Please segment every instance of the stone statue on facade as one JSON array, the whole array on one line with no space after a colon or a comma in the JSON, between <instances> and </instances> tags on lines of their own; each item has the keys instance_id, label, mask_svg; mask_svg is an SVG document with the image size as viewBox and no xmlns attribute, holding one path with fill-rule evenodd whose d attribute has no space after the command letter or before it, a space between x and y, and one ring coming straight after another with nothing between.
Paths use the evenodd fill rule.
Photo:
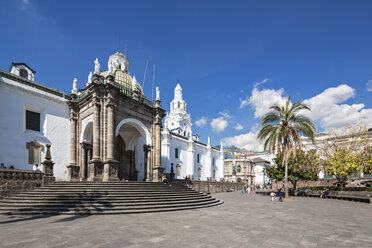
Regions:
<instances>
[{"instance_id":1,"label":"stone statue on facade","mask_svg":"<svg viewBox=\"0 0 372 248\"><path fill-rule=\"evenodd\" d=\"M98 59L97 57L95 61L94 64L95 62L95 67L94 74L99 74L100 70L100 64L98 60Z\"/></svg>"},{"instance_id":2,"label":"stone statue on facade","mask_svg":"<svg viewBox=\"0 0 372 248\"><path fill-rule=\"evenodd\" d=\"M156 87L156 100L160 100L160 92L159 87Z\"/></svg>"},{"instance_id":3,"label":"stone statue on facade","mask_svg":"<svg viewBox=\"0 0 372 248\"><path fill-rule=\"evenodd\" d=\"M93 75L91 71L90 74L88 76L88 84L92 83Z\"/></svg>"},{"instance_id":4,"label":"stone statue on facade","mask_svg":"<svg viewBox=\"0 0 372 248\"><path fill-rule=\"evenodd\" d=\"M111 60L109 60L108 65L108 70L111 75L113 72L113 64Z\"/></svg>"},{"instance_id":5,"label":"stone statue on facade","mask_svg":"<svg viewBox=\"0 0 372 248\"><path fill-rule=\"evenodd\" d=\"M73 83L73 88L71 93L73 94L77 94L77 78L74 78Z\"/></svg>"},{"instance_id":6,"label":"stone statue on facade","mask_svg":"<svg viewBox=\"0 0 372 248\"><path fill-rule=\"evenodd\" d=\"M133 76L132 83L132 90L135 91L136 89L137 80L136 80L135 76Z\"/></svg>"}]
</instances>

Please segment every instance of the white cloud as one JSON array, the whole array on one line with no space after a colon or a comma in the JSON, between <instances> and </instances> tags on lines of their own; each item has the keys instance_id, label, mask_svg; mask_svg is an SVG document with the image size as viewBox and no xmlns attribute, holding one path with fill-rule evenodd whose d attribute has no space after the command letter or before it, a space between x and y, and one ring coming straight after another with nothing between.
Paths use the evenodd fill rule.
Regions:
<instances>
[{"instance_id":1,"label":"white cloud","mask_svg":"<svg viewBox=\"0 0 372 248\"><path fill-rule=\"evenodd\" d=\"M218 115L222 116L224 119L230 119L231 117L229 113L227 112L229 111L221 111L223 112L219 112Z\"/></svg>"},{"instance_id":2,"label":"white cloud","mask_svg":"<svg viewBox=\"0 0 372 248\"><path fill-rule=\"evenodd\" d=\"M234 127L235 130L242 130L244 127L239 123L237 123Z\"/></svg>"},{"instance_id":3,"label":"white cloud","mask_svg":"<svg viewBox=\"0 0 372 248\"><path fill-rule=\"evenodd\" d=\"M306 115L325 129L338 128L357 122L366 123L372 123L372 108L365 108L364 103L352 104L346 104L345 102L355 96L355 89L345 84L338 85L340 86L328 88L316 96L304 100L304 103L307 103L311 109L311 111L303 111L302 114ZM251 105L254 110L254 117L258 118L269 111L270 104L284 104L286 99L284 93L284 89L275 90L273 89L261 89L253 88L251 96L246 98L245 102L241 101L241 106ZM250 132L236 136L223 138L222 140L225 145L232 145L250 150L255 150L259 151L263 150L263 145L258 142L256 138L259 127L258 123L252 127Z\"/></svg>"},{"instance_id":4,"label":"white cloud","mask_svg":"<svg viewBox=\"0 0 372 248\"><path fill-rule=\"evenodd\" d=\"M259 82L257 82L254 84L254 88L256 88L260 85L265 83L269 81L268 77L267 79L266 77L265 79Z\"/></svg>"},{"instance_id":5,"label":"white cloud","mask_svg":"<svg viewBox=\"0 0 372 248\"><path fill-rule=\"evenodd\" d=\"M361 122L372 123L372 109L366 109L364 104L344 104L344 102L351 98L355 96L355 89L345 84L343 84L336 87L332 87L325 90L321 93L311 98L303 101L308 104L311 109L311 111L302 112L313 120L319 122L320 126L324 128L336 128L344 126L348 124L352 124L356 122Z\"/></svg>"},{"instance_id":6,"label":"white cloud","mask_svg":"<svg viewBox=\"0 0 372 248\"><path fill-rule=\"evenodd\" d=\"M233 145L237 147L244 148L251 151L263 151L263 144L259 143L256 137L257 137L257 133L255 132L250 132L248 133L239 135L231 137L227 137L222 139L222 143L226 146L231 146Z\"/></svg>"},{"instance_id":7,"label":"white cloud","mask_svg":"<svg viewBox=\"0 0 372 248\"><path fill-rule=\"evenodd\" d=\"M225 129L228 125L227 119L226 121L223 117L224 116L219 116L221 117L214 118L210 124L213 130L213 131L218 133L224 131Z\"/></svg>"},{"instance_id":8,"label":"white cloud","mask_svg":"<svg viewBox=\"0 0 372 248\"><path fill-rule=\"evenodd\" d=\"M263 115L269 111L269 107L274 104L284 104L286 100L286 97L282 96L284 92L284 89L275 90L273 89L266 89L260 90L256 88L254 88L250 97L247 99L249 104L253 107L254 111L255 109L254 116L255 118L259 118Z\"/></svg>"},{"instance_id":9,"label":"white cloud","mask_svg":"<svg viewBox=\"0 0 372 248\"><path fill-rule=\"evenodd\" d=\"M367 91L372 92L372 79L371 79L366 83Z\"/></svg>"},{"instance_id":10,"label":"white cloud","mask_svg":"<svg viewBox=\"0 0 372 248\"><path fill-rule=\"evenodd\" d=\"M207 123L207 118L205 117L201 117L199 120L195 121L195 125L199 127L202 127L206 125Z\"/></svg>"},{"instance_id":11,"label":"white cloud","mask_svg":"<svg viewBox=\"0 0 372 248\"><path fill-rule=\"evenodd\" d=\"M326 89L319 94L311 98L303 100L307 103L311 109L311 111L303 111L302 114L306 115L319 124L323 128L335 128L340 127L357 122L361 122L372 123L372 109L367 109L363 103L355 104L345 104L346 101L355 96L355 89L345 84L338 85L339 86ZM273 104L284 104L286 99L284 95L284 89L275 90L273 89L263 89L261 90L254 88L251 95L248 99L249 103L254 110L254 117L259 118L269 111L269 107Z\"/></svg>"},{"instance_id":12,"label":"white cloud","mask_svg":"<svg viewBox=\"0 0 372 248\"><path fill-rule=\"evenodd\" d=\"M243 108L249 104L249 101L248 97L245 99L241 99L240 97L239 101L240 99L240 108Z\"/></svg>"}]
</instances>

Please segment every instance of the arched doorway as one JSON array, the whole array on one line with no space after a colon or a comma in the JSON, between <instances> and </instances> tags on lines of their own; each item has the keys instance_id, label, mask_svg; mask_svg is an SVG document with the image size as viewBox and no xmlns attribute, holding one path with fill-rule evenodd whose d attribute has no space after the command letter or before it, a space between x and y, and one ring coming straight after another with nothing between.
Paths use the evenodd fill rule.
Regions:
<instances>
[{"instance_id":1,"label":"arched doorway","mask_svg":"<svg viewBox=\"0 0 372 248\"><path fill-rule=\"evenodd\" d=\"M147 128L139 121L135 119L128 118L121 121L118 125L116 129L117 147L116 151L119 164L118 173L119 180L140 181L145 180L150 177L151 179L151 168L149 156L149 151L148 147L151 146L151 139L150 134Z\"/></svg>"},{"instance_id":2,"label":"arched doorway","mask_svg":"<svg viewBox=\"0 0 372 248\"><path fill-rule=\"evenodd\" d=\"M84 124L80 138L81 152L80 176L80 178L84 180L88 178L89 176L89 162L92 158L92 152L93 146L92 148L93 138L93 120L89 119Z\"/></svg>"}]
</instances>

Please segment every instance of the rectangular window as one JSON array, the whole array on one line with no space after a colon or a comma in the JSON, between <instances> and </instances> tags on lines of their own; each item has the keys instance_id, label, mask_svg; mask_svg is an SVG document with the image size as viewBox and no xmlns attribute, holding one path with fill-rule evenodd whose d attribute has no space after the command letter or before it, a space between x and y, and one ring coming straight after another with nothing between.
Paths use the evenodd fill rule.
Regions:
<instances>
[{"instance_id":1,"label":"rectangular window","mask_svg":"<svg viewBox=\"0 0 372 248\"><path fill-rule=\"evenodd\" d=\"M197 163L200 163L200 154L197 154Z\"/></svg>"},{"instance_id":2,"label":"rectangular window","mask_svg":"<svg viewBox=\"0 0 372 248\"><path fill-rule=\"evenodd\" d=\"M26 129L31 130L32 130L40 132L40 113L35 112L27 110L26 111Z\"/></svg>"},{"instance_id":3,"label":"rectangular window","mask_svg":"<svg viewBox=\"0 0 372 248\"><path fill-rule=\"evenodd\" d=\"M178 149L179 148L175 148L175 158L178 159L179 158Z\"/></svg>"}]
</instances>

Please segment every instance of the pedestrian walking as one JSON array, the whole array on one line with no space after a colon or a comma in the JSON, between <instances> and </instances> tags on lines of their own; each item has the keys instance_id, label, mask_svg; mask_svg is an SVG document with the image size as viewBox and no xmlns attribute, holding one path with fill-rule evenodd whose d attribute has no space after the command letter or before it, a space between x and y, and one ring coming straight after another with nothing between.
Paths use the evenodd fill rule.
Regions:
<instances>
[{"instance_id":1,"label":"pedestrian walking","mask_svg":"<svg viewBox=\"0 0 372 248\"><path fill-rule=\"evenodd\" d=\"M274 199L275 194L276 193L272 192L270 193L271 199L272 202Z\"/></svg>"}]
</instances>

